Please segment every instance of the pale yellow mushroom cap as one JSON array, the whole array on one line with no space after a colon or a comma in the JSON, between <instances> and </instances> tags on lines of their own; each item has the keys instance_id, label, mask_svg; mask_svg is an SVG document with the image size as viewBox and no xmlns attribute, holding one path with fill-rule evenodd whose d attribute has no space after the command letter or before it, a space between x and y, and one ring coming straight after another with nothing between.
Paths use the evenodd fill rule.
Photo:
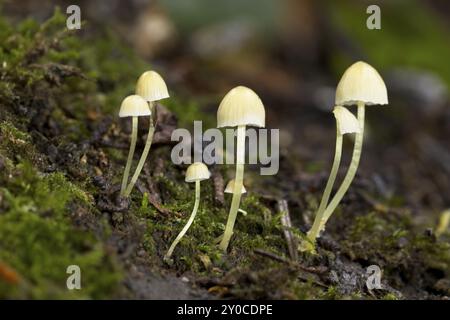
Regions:
<instances>
[{"instance_id":1,"label":"pale yellow mushroom cap","mask_svg":"<svg viewBox=\"0 0 450 320\"><path fill-rule=\"evenodd\" d=\"M234 192L235 180L233 179L228 182L224 191L226 193L232 193ZM242 186L241 194L243 194L247 192L245 186Z\"/></svg>"},{"instance_id":2,"label":"pale yellow mushroom cap","mask_svg":"<svg viewBox=\"0 0 450 320\"><path fill-rule=\"evenodd\" d=\"M387 90L384 81L377 71L371 66L365 62L359 61L350 66L344 73L338 84L336 91L335 102L336 105L350 105L355 104L360 101L365 103L367 105L374 105L378 104L381 105L388 104Z\"/></svg>"},{"instance_id":3,"label":"pale yellow mushroom cap","mask_svg":"<svg viewBox=\"0 0 450 320\"><path fill-rule=\"evenodd\" d=\"M338 127L340 134L345 135L343 134L352 133L360 133L361 129L359 123L357 119L349 110L344 107L340 106L335 106L333 113L335 117L338 124Z\"/></svg>"},{"instance_id":4,"label":"pale yellow mushroom cap","mask_svg":"<svg viewBox=\"0 0 450 320\"><path fill-rule=\"evenodd\" d=\"M119 117L142 116L147 116L151 115L151 111L148 105L148 104L141 96L137 95L131 95L127 97L122 101L122 102L119 113Z\"/></svg>"},{"instance_id":5,"label":"pale yellow mushroom cap","mask_svg":"<svg viewBox=\"0 0 450 320\"><path fill-rule=\"evenodd\" d=\"M136 85L136 94L141 96L147 101L155 101L170 97L169 95L166 84L161 76L157 72L153 71L145 71L139 78Z\"/></svg>"},{"instance_id":6,"label":"pale yellow mushroom cap","mask_svg":"<svg viewBox=\"0 0 450 320\"><path fill-rule=\"evenodd\" d=\"M206 165L200 162L194 162L194 163L190 165L187 169L185 177L185 181L188 182L192 182L205 180L210 178L210 173Z\"/></svg>"},{"instance_id":7,"label":"pale yellow mushroom cap","mask_svg":"<svg viewBox=\"0 0 450 320\"><path fill-rule=\"evenodd\" d=\"M235 127L241 125L249 125L259 127L265 127L265 110L262 101L254 91L244 86L238 86L229 91L222 100L218 109L217 116L217 127Z\"/></svg>"}]
</instances>

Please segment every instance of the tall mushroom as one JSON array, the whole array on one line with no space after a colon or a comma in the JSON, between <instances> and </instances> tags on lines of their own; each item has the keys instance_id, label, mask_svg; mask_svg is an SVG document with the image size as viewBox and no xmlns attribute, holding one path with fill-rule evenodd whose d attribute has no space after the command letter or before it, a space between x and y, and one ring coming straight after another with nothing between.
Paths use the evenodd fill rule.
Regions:
<instances>
[{"instance_id":1,"label":"tall mushroom","mask_svg":"<svg viewBox=\"0 0 450 320\"><path fill-rule=\"evenodd\" d=\"M246 126L265 127L265 110L262 102L256 93L252 90L243 86L238 86L229 91L223 99L218 109L217 116L218 128L225 127L237 127L236 167L235 184L228 218L224 234L219 246L222 250L226 251L233 232L234 225L239 207L241 196L241 192L243 185L243 181L245 157L245 146Z\"/></svg>"},{"instance_id":2,"label":"tall mushroom","mask_svg":"<svg viewBox=\"0 0 450 320\"><path fill-rule=\"evenodd\" d=\"M132 127L131 142L126 165L122 181L121 188L121 195L125 195L125 190L128 182L128 178L135 150L136 143L137 139L138 125L138 117L143 116L147 116L151 115L151 111L147 103L141 96L136 95L132 95L125 98L122 102L121 107L119 113L119 117L132 117Z\"/></svg>"},{"instance_id":3,"label":"tall mushroom","mask_svg":"<svg viewBox=\"0 0 450 320\"><path fill-rule=\"evenodd\" d=\"M356 173L359 163L362 150L364 130L365 105L383 105L388 104L387 90L384 81L376 70L371 66L364 62L360 61L355 63L346 70L341 79L337 87L335 101L336 105L357 105L357 116L360 128L360 132L356 134L351 162L345 177L337 192L323 213L324 225L340 202L351 184Z\"/></svg>"},{"instance_id":4,"label":"tall mushroom","mask_svg":"<svg viewBox=\"0 0 450 320\"><path fill-rule=\"evenodd\" d=\"M169 260L176 246L185 234L190 227L193 222L195 217L198 210L200 198L200 181L205 180L210 178L210 173L206 165L200 162L195 162L188 167L185 177L185 181L189 183L195 182L195 198L194 207L190 217L188 221L182 230L178 235L170 247L168 251L164 257L164 260Z\"/></svg>"},{"instance_id":5,"label":"tall mushroom","mask_svg":"<svg viewBox=\"0 0 450 320\"><path fill-rule=\"evenodd\" d=\"M144 149L134 174L124 194L125 196L129 196L139 176L148 155L152 143L155 126L155 101L170 97L169 96L167 87L164 81L160 75L154 71L147 71L142 74L138 80L136 86L136 95L140 96L148 102L151 112L149 122L149 129Z\"/></svg>"},{"instance_id":6,"label":"tall mushroom","mask_svg":"<svg viewBox=\"0 0 450 320\"><path fill-rule=\"evenodd\" d=\"M313 242L315 241L324 226L323 214L327 205L339 168L342 154L343 135L353 133L360 133L360 127L357 119L349 110L341 106L336 106L333 111L333 113L336 119L336 143L334 159L330 175L327 182L319 207L317 211L313 225L308 233L308 239Z\"/></svg>"}]
</instances>

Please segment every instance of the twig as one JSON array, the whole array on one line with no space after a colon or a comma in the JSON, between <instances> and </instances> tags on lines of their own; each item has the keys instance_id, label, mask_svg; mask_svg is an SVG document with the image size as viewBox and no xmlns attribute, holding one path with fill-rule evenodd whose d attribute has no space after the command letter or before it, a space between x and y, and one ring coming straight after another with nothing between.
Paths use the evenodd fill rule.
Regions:
<instances>
[{"instance_id":1,"label":"twig","mask_svg":"<svg viewBox=\"0 0 450 320\"><path fill-rule=\"evenodd\" d=\"M303 271L316 274L322 274L329 270L325 267L320 266L316 268L312 267L307 267L291 261L290 260L270 252L265 251L261 249L254 249L255 253L268 258L284 263L291 265Z\"/></svg>"},{"instance_id":2,"label":"twig","mask_svg":"<svg viewBox=\"0 0 450 320\"><path fill-rule=\"evenodd\" d=\"M328 288L328 286L322 282L314 279L311 279L311 277L307 277L300 275L296 276L301 280L307 282L307 281L311 281L315 284L324 288Z\"/></svg>"},{"instance_id":3,"label":"twig","mask_svg":"<svg viewBox=\"0 0 450 320\"><path fill-rule=\"evenodd\" d=\"M144 186L139 183L137 183L137 188L142 194L147 193L147 199L150 204L159 212L164 215L168 216L172 216L176 214L175 213L163 207L156 197L154 193L148 191Z\"/></svg>"},{"instance_id":4,"label":"twig","mask_svg":"<svg viewBox=\"0 0 450 320\"><path fill-rule=\"evenodd\" d=\"M280 262L288 264L292 264L293 263L289 260L283 257L277 255L273 253L265 251L261 249L254 249L254 251L255 253L265 257L270 258L279 262Z\"/></svg>"},{"instance_id":5,"label":"twig","mask_svg":"<svg viewBox=\"0 0 450 320\"><path fill-rule=\"evenodd\" d=\"M321 274L325 272L327 270L323 270L323 268L318 268L320 269L306 267L301 265L297 263L293 263L293 262L287 259L272 253L259 249L255 249L254 251L255 253L268 258L275 260L279 262L285 263L298 269L302 271L314 274L315 277L317 277L317 274ZM306 277L300 274L296 276L301 280L304 281L311 281L315 284L322 287L327 288L328 286L320 281L312 278L310 277Z\"/></svg>"},{"instance_id":6,"label":"twig","mask_svg":"<svg viewBox=\"0 0 450 320\"><path fill-rule=\"evenodd\" d=\"M298 245L297 240L291 230L292 229L292 225L289 212L288 203L286 199L281 199L277 201L277 208L279 212L283 212L283 215L281 217L281 222L284 228L283 233L287 242L288 250L292 261L297 261L298 257L297 247Z\"/></svg>"},{"instance_id":7,"label":"twig","mask_svg":"<svg viewBox=\"0 0 450 320\"><path fill-rule=\"evenodd\" d=\"M153 195L149 194L148 195L148 199L149 203L157 209L157 211L165 215L171 216L175 215L173 214L175 213L163 207L162 206L159 202L155 200Z\"/></svg>"}]
</instances>

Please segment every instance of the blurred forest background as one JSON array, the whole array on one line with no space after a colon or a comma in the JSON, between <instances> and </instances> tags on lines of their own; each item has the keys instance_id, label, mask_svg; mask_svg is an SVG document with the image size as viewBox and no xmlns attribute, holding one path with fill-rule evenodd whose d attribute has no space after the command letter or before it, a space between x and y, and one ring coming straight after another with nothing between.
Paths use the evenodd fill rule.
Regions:
<instances>
[{"instance_id":1,"label":"blurred forest background","mask_svg":"<svg viewBox=\"0 0 450 320\"><path fill-rule=\"evenodd\" d=\"M31 0L12 1L2 0L1 14L8 22L14 24L29 19L42 23L52 16L57 5L64 14L68 5L77 4L81 7L82 28L76 33L94 47L114 39L113 44L97 52L97 60L86 60L85 67L93 66L87 76L99 79L98 86L105 91L114 88L103 103L112 115L119 107L121 99L134 91L134 80L150 66L164 76L173 99L161 102L179 118L178 126L190 128L193 120L199 120L199 113L191 108L191 103L199 107L205 128L215 126L215 114L221 98L235 85L245 85L254 89L260 96L266 107L267 128L280 128L281 168L277 176L260 179L249 176L246 183L258 193L295 200L300 192L321 192L329 172L334 151L335 121L331 111L334 105L334 90L344 70L357 60L364 60L376 68L386 81L390 105L368 107L366 114L367 126L363 154L354 189L368 192L356 195L350 192L345 201L362 198L371 205L387 211L393 208L406 208L413 221L427 229L436 225L442 212L450 206L450 110L449 106L450 72L450 2L443 0L394 0L376 1L354 0L337 1L325 0L230 0L222 1L200 0L128 0L65 1ZM370 30L366 27L367 7L375 3L381 7L381 30ZM125 67L128 55L139 57L139 62L132 61L123 69L115 66L116 58ZM348 138L343 164L347 165L352 146ZM79 46L81 56L92 54L92 48ZM99 74L95 66L99 60L105 61L101 68L108 74ZM291 214L301 215L302 211L294 201ZM95 109L87 118L96 120ZM266 181L267 187L254 181Z\"/></svg>"},{"instance_id":2,"label":"blurred forest background","mask_svg":"<svg viewBox=\"0 0 450 320\"><path fill-rule=\"evenodd\" d=\"M82 33L94 33L100 30L119 35L128 44L130 49L163 73L176 95L194 96L205 112L215 113L221 97L231 88L239 84L251 87L260 95L266 106L268 127L281 129L281 143L283 148L309 162L308 171L326 170L333 156L334 120L330 112L334 104L334 89L344 70L355 61L364 60L374 66L385 78L390 100L390 106L369 108L365 150L360 172L369 176L386 195L402 194L411 205L425 208L435 214L450 205L450 114L448 92L450 85L450 3L444 0L426 1L413 0L380 1L382 30L369 30L366 26L367 15L366 8L373 2L354 0L337 1L287 0L234 0L211 2L207 0L120 1L116 0L98 0L94 1L78 1L85 24ZM12 19L32 18L42 22L51 15L56 5L65 8L74 1L25 1L4 1L3 10Z\"/></svg>"}]
</instances>

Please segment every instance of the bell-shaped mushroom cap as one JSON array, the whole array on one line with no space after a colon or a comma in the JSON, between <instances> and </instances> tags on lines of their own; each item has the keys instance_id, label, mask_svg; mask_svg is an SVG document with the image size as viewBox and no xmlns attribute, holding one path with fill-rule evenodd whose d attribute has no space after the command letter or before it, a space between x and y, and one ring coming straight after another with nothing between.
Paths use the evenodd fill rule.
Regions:
<instances>
[{"instance_id":1,"label":"bell-shaped mushroom cap","mask_svg":"<svg viewBox=\"0 0 450 320\"><path fill-rule=\"evenodd\" d=\"M151 115L151 111L148 105L148 104L141 96L137 95L131 95L127 97L122 101L122 102L119 113L119 117L142 116L147 116Z\"/></svg>"},{"instance_id":2,"label":"bell-shaped mushroom cap","mask_svg":"<svg viewBox=\"0 0 450 320\"><path fill-rule=\"evenodd\" d=\"M206 165L200 162L194 162L194 163L190 165L187 169L185 177L185 181L188 182L192 182L205 180L210 178L210 173Z\"/></svg>"},{"instance_id":3,"label":"bell-shaped mushroom cap","mask_svg":"<svg viewBox=\"0 0 450 320\"><path fill-rule=\"evenodd\" d=\"M228 182L224 191L226 193L232 193L234 192L235 180L233 179ZM247 192L245 186L242 186L241 194L243 194Z\"/></svg>"},{"instance_id":4,"label":"bell-shaped mushroom cap","mask_svg":"<svg viewBox=\"0 0 450 320\"><path fill-rule=\"evenodd\" d=\"M341 135L343 135L349 133L360 133L361 129L359 123L357 119L349 110L344 107L340 106L335 106L333 113L335 117L338 124L338 128Z\"/></svg>"},{"instance_id":5,"label":"bell-shaped mushroom cap","mask_svg":"<svg viewBox=\"0 0 450 320\"><path fill-rule=\"evenodd\" d=\"M222 100L218 109L217 116L217 127L233 127L241 125L249 125L259 127L265 127L265 110L262 102L256 93L252 90L243 86L238 86L229 91Z\"/></svg>"},{"instance_id":6,"label":"bell-shaped mushroom cap","mask_svg":"<svg viewBox=\"0 0 450 320\"><path fill-rule=\"evenodd\" d=\"M359 101L363 102L367 105L374 105L378 104L381 105L388 104L387 90L384 81L377 71L371 66L365 62L359 61L350 66L344 73L336 89L335 104L338 105L350 105L355 104Z\"/></svg>"},{"instance_id":7,"label":"bell-shaped mushroom cap","mask_svg":"<svg viewBox=\"0 0 450 320\"><path fill-rule=\"evenodd\" d=\"M141 96L147 101L155 101L170 97L169 95L166 84L161 76L157 72L153 71L145 71L139 78L136 85L136 94Z\"/></svg>"}]
</instances>

